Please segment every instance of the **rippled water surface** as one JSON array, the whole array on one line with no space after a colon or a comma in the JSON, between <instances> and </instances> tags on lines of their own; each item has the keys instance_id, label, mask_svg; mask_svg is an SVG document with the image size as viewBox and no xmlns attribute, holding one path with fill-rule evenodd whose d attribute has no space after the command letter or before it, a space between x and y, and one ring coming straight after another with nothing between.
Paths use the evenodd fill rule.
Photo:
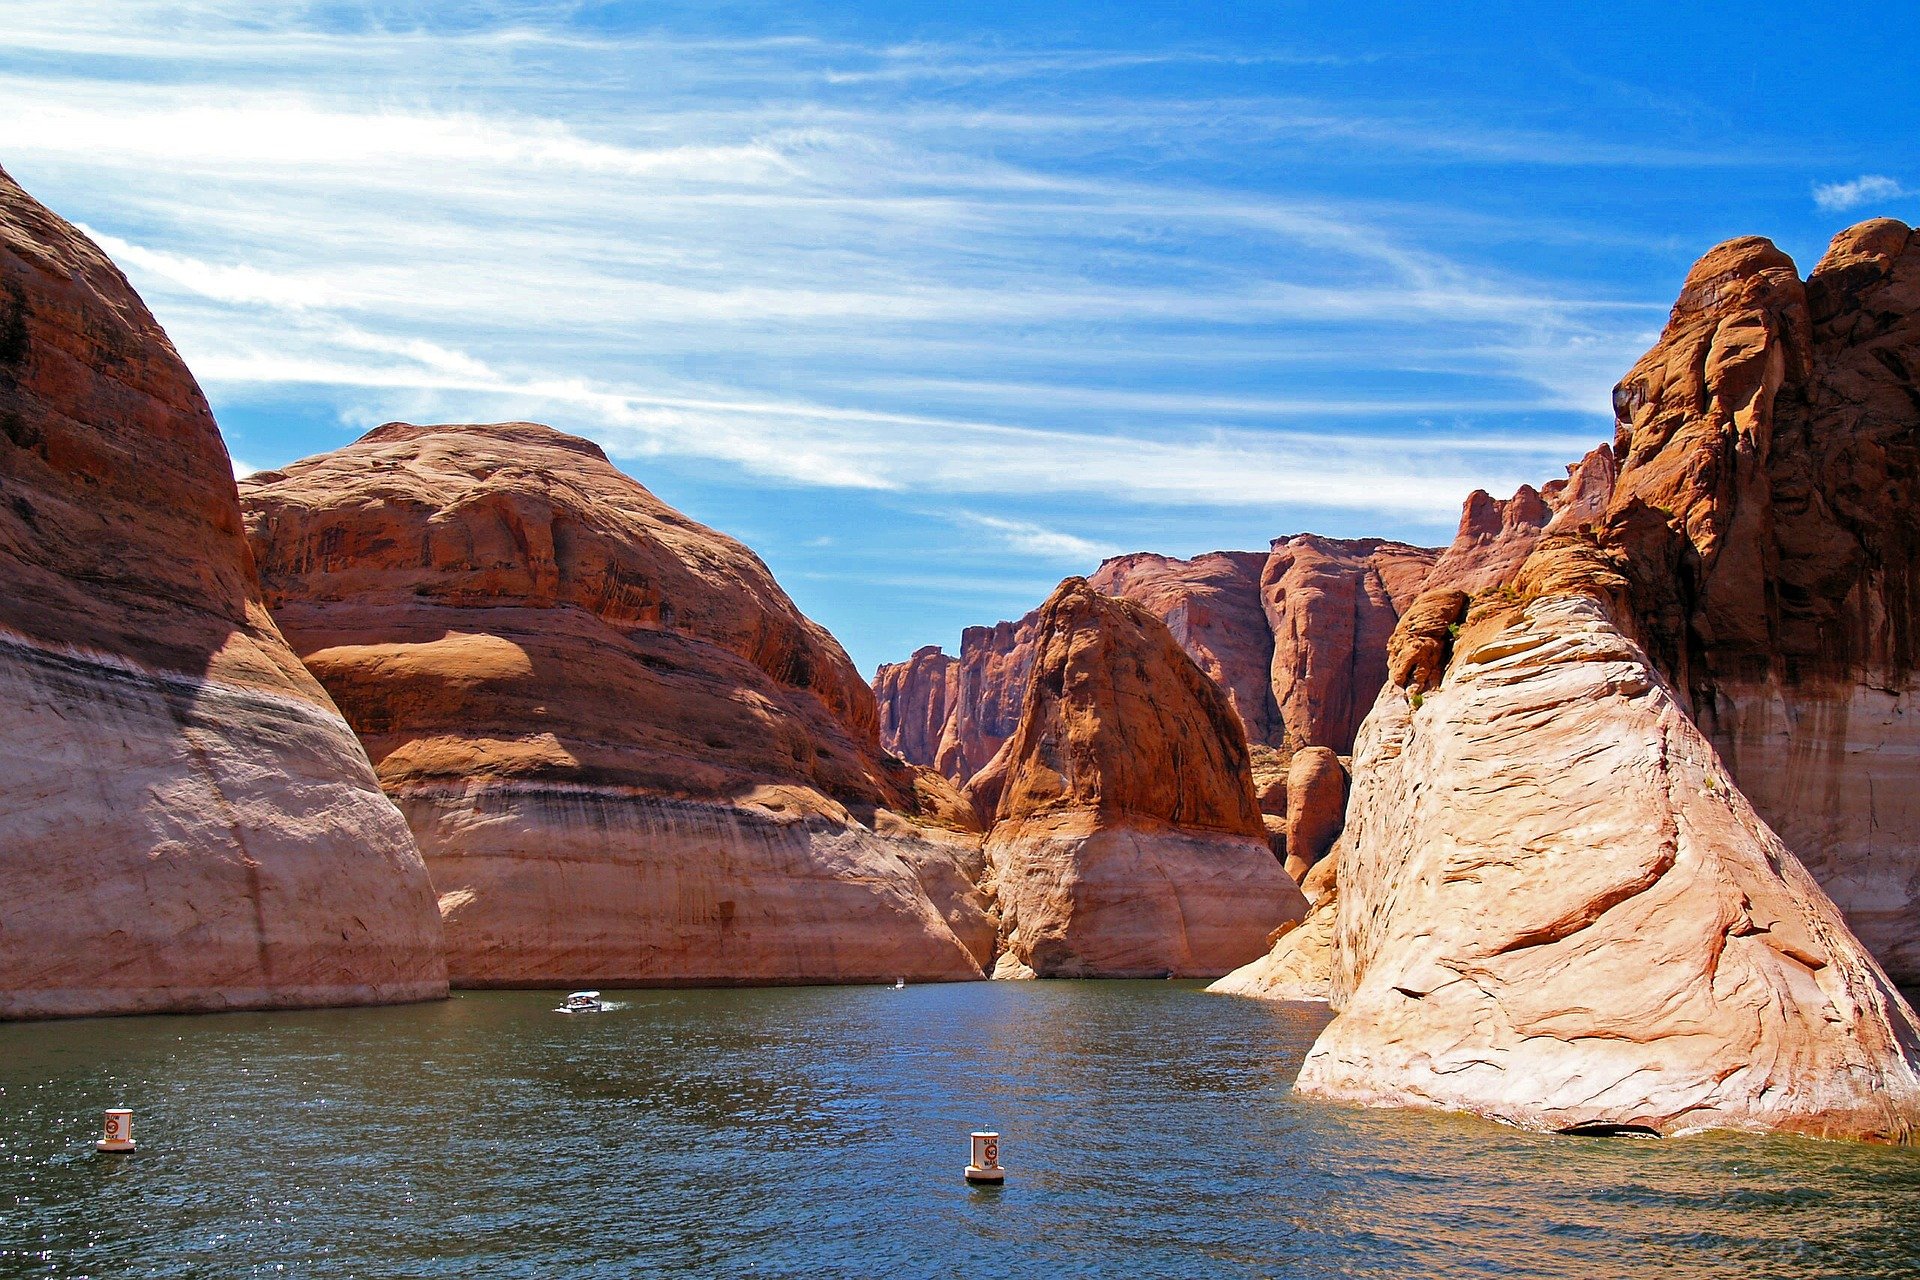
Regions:
<instances>
[{"instance_id":1,"label":"rippled water surface","mask_svg":"<svg viewBox=\"0 0 1920 1280\"><path fill-rule=\"evenodd\" d=\"M1325 1014L1317 1009L1203 995L1191 983L1061 982L914 987L621 993L627 1007L602 1016L559 1017L553 993L465 993L446 1003L388 1009L0 1025L0 1276L1111 1276L1888 1277L1920 1274L1920 1152L1798 1140L1713 1137L1661 1142L1540 1137L1458 1118L1335 1108L1292 1097L1288 1085ZM969 1189L960 1177L973 1127L998 1128L1010 1181L1003 1191ZM138 1154L113 1158L92 1151L101 1109L135 1107Z\"/></svg>"}]
</instances>

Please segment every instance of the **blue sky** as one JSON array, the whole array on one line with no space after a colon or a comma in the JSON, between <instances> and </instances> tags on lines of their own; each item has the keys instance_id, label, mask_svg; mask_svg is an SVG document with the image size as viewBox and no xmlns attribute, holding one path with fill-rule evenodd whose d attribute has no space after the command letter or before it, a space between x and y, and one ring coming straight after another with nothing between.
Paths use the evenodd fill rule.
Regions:
<instances>
[{"instance_id":1,"label":"blue sky","mask_svg":"<svg viewBox=\"0 0 1920 1280\"><path fill-rule=\"evenodd\" d=\"M756 548L805 610L835 631L863 669L1035 605L1058 579L1119 551L1251 548L1298 530L1445 542L1466 492L1546 479L1609 432L1608 388L1656 334L1689 262L1720 239L1765 233L1808 268L1837 229L1870 215L1920 218L1915 24L1891 9L1614 5L1601 17L1560 6L1435 6L378 4L0 2L0 165L104 244L141 290L207 388L238 466L267 467L340 445L379 421L532 418L592 437L662 498Z\"/></svg>"}]
</instances>

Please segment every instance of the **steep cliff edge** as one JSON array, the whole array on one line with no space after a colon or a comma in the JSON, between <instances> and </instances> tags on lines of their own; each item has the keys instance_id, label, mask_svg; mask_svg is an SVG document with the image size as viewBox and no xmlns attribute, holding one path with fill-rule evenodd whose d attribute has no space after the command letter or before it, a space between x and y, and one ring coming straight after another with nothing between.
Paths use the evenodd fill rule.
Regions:
<instances>
[{"instance_id":1,"label":"steep cliff edge","mask_svg":"<svg viewBox=\"0 0 1920 1280\"><path fill-rule=\"evenodd\" d=\"M1253 794L1244 734L1224 694L1182 651L1164 625L1139 605L1102 595L1077 577L1064 582L1037 615L1034 666L1017 731L1006 747L995 823L986 843L990 872L1002 915L1003 952L996 972L1002 976L1217 976L1258 956L1272 930L1305 914L1305 901L1269 851Z\"/></svg>"},{"instance_id":2,"label":"steep cliff edge","mask_svg":"<svg viewBox=\"0 0 1920 1280\"><path fill-rule=\"evenodd\" d=\"M296 649L336 698L415 832L441 895L453 981L461 985L777 982L979 978L995 934L974 885L983 870L972 810L943 778L881 757L873 697L831 636L803 617L748 548L677 513L611 465L595 444L534 424L419 426L394 423L344 449L251 478L243 487L248 526L269 598Z\"/></svg>"},{"instance_id":3,"label":"steep cliff edge","mask_svg":"<svg viewBox=\"0 0 1920 1280\"><path fill-rule=\"evenodd\" d=\"M1624 1124L1668 1134L1715 1126L1906 1141L1920 1122L1920 1032L1908 1007L1817 885L1755 813L1647 656L1615 624L1608 601L1563 582L1463 631L1443 682L1432 690L1384 689L1355 750L1355 791L1340 849L1331 997L1339 1012L1308 1056L1297 1085L1303 1092L1368 1104L1444 1106L1539 1129Z\"/></svg>"},{"instance_id":4,"label":"steep cliff edge","mask_svg":"<svg viewBox=\"0 0 1920 1280\"><path fill-rule=\"evenodd\" d=\"M0 173L0 704L8 714L7 764L0 771L0 1018L391 1002L445 996L439 919L421 856L335 706L294 657L263 607L241 525L230 463L203 395L162 331L116 268L95 246Z\"/></svg>"},{"instance_id":5,"label":"steep cliff edge","mask_svg":"<svg viewBox=\"0 0 1920 1280\"><path fill-rule=\"evenodd\" d=\"M1920 983L1920 733L1914 714L1920 576L1920 243L1904 224L1878 219L1841 233L1803 286L1788 258L1763 239L1747 238L1716 247L1690 273L1667 330L1616 389L1618 479L1598 535L1627 580L1638 632L1758 810L1824 885L1862 938L1902 982Z\"/></svg>"},{"instance_id":6,"label":"steep cliff edge","mask_svg":"<svg viewBox=\"0 0 1920 1280\"><path fill-rule=\"evenodd\" d=\"M1519 569L1432 587L1403 616L1389 649L1390 676L1355 746L1355 785L1337 855L1338 910L1329 993L1339 1011L1301 1072L1303 1091L1367 1102L1456 1107L1539 1128L1623 1123L1665 1132L1720 1126L1907 1141L1920 1117L1920 1028L1887 974L1912 980L1916 850L1909 803L1916 755L1903 721L1912 681L1913 488L1920 447L1920 256L1906 227L1881 220L1844 232L1805 284L1773 245L1752 237L1718 246L1692 270L1661 340L1617 388L1615 445L1574 469L1548 520L1505 541L1532 543Z\"/></svg>"}]
</instances>

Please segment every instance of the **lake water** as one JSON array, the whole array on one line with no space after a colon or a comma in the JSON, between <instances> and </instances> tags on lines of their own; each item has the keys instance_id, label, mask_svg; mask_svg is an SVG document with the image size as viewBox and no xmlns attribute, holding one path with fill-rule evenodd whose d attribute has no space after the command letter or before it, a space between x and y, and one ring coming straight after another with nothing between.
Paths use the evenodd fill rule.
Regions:
<instances>
[{"instance_id":1,"label":"lake water","mask_svg":"<svg viewBox=\"0 0 1920 1280\"><path fill-rule=\"evenodd\" d=\"M1027 982L914 987L609 993L627 1006L604 1016L559 1017L554 993L466 993L442 1004L383 1009L0 1024L0 1276L541 1277L659 1275L1048 1277L1103 1276L1893 1277L1920 1274L1920 1152L1805 1140L1714 1137L1660 1141L1533 1136L1462 1118L1337 1108L1292 1097L1288 1086L1325 1012L1203 994L1188 982ZM969 1189L960 1176L973 1127L1000 1130L1006 1189ZM135 1107L138 1154L106 1157L91 1149L103 1107Z\"/></svg>"}]
</instances>

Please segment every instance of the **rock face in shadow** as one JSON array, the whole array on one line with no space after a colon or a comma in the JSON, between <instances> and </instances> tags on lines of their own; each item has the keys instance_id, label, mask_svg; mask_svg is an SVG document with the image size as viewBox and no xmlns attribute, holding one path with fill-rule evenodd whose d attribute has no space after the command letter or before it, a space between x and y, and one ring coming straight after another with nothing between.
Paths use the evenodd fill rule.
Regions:
<instances>
[{"instance_id":1,"label":"rock face in shadow","mask_svg":"<svg viewBox=\"0 0 1920 1280\"><path fill-rule=\"evenodd\" d=\"M1435 551L1377 539L1339 540L1304 534L1275 541L1268 552L1215 552L1186 560L1144 553L1109 559L1088 580L1097 591L1139 603L1167 626L1184 651L1224 693L1251 743L1287 753L1309 745L1348 751L1356 726L1385 678L1384 646L1400 611L1415 597L1433 565ZM933 647L918 650L908 662L883 666L876 677L883 740L889 749L979 791L969 780L985 769L1016 728L1033 660L1037 611L1018 621L966 630L957 659Z\"/></svg>"},{"instance_id":2,"label":"rock face in shadow","mask_svg":"<svg viewBox=\"0 0 1920 1280\"><path fill-rule=\"evenodd\" d=\"M1385 649L1399 615L1417 595L1435 563L1432 551L1373 539L1346 541L1301 534L1275 543L1261 576L1261 598L1272 636L1271 687L1285 730L1277 745L1291 751L1318 745L1341 755L1350 751L1357 728L1386 677Z\"/></svg>"},{"instance_id":3,"label":"rock face in shadow","mask_svg":"<svg viewBox=\"0 0 1920 1280\"><path fill-rule=\"evenodd\" d=\"M1283 927L1271 941L1269 952L1217 980L1206 989L1210 992L1286 1001L1325 1003L1330 1000L1336 950L1335 933L1338 918L1336 869L1337 858L1323 858L1308 871L1300 886L1310 908L1299 924Z\"/></svg>"},{"instance_id":4,"label":"rock face in shadow","mask_svg":"<svg viewBox=\"0 0 1920 1280\"><path fill-rule=\"evenodd\" d=\"M230 463L203 395L155 321L108 258L0 172L0 703L9 715L6 761L0 768L0 1018L396 1002L446 995L439 919L420 854L335 706L294 657L262 605L241 523Z\"/></svg>"},{"instance_id":5,"label":"rock face in shadow","mask_svg":"<svg viewBox=\"0 0 1920 1280\"><path fill-rule=\"evenodd\" d=\"M1337 756L1326 747L1309 747L1293 754L1287 784L1288 805L1285 826L1286 870L1298 881L1328 852L1343 826L1349 777Z\"/></svg>"},{"instance_id":6,"label":"rock face in shadow","mask_svg":"<svg viewBox=\"0 0 1920 1280\"><path fill-rule=\"evenodd\" d=\"M959 657L946 656L937 645L919 649L907 663L882 665L874 681L883 746L912 763L931 767L958 785L964 785L987 768L1016 729L1033 656L1031 636L1036 613L1017 621L964 629Z\"/></svg>"},{"instance_id":7,"label":"rock face in shadow","mask_svg":"<svg viewBox=\"0 0 1920 1280\"><path fill-rule=\"evenodd\" d=\"M977 979L991 956L994 929L975 884L984 870L972 810L943 778L881 757L873 697L831 636L803 617L750 550L676 512L612 466L595 444L530 423L419 427L395 422L344 449L248 479L242 493L261 576L286 635L343 709L418 839L440 893L452 979L461 986Z\"/></svg>"},{"instance_id":8,"label":"rock face in shadow","mask_svg":"<svg viewBox=\"0 0 1920 1280\"><path fill-rule=\"evenodd\" d=\"M1648 656L1615 623L1608 600L1567 580L1533 584L1529 601L1467 626L1442 684L1428 691L1385 688L1355 747L1355 790L1341 847L1332 1000L1339 1013L1312 1049L1296 1086L1308 1094L1363 1103L1447 1107L1538 1129L1624 1123L1668 1134L1713 1127L1787 1130L1825 1136L1907 1140L1920 1116L1915 1017L1812 878L1751 808Z\"/></svg>"},{"instance_id":9,"label":"rock face in shadow","mask_svg":"<svg viewBox=\"0 0 1920 1280\"><path fill-rule=\"evenodd\" d=\"M1164 625L1139 605L1102 595L1076 577L1063 583L1037 615L1034 666L1018 729L1004 751L1004 778L986 851L1002 917L1003 951L995 976L1217 976L1261 954L1272 929L1304 915L1305 901L1269 851L1254 796L1240 721L1219 689L1182 651Z\"/></svg>"}]
</instances>

